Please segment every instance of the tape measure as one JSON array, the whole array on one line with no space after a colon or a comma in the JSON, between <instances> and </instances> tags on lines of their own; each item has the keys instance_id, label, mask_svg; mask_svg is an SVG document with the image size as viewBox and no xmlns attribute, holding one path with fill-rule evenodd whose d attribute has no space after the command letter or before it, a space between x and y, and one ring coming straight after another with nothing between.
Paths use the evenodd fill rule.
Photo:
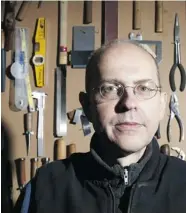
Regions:
<instances>
[{"instance_id":1,"label":"tape measure","mask_svg":"<svg viewBox=\"0 0 186 213\"><path fill-rule=\"evenodd\" d=\"M46 23L45 18L39 18L37 22L37 25L35 37L34 52L35 50L34 56L32 60L34 65L36 80L36 87L43 87L45 83L45 64L46 46L45 33Z\"/></svg>"}]
</instances>

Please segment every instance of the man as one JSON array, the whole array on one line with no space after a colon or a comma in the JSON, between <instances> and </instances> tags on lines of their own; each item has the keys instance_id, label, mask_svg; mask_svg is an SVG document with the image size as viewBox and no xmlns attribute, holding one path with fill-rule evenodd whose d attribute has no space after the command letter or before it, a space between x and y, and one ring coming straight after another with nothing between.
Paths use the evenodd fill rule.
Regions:
<instances>
[{"instance_id":1,"label":"man","mask_svg":"<svg viewBox=\"0 0 186 213\"><path fill-rule=\"evenodd\" d=\"M70 158L50 163L39 169L35 177L27 187L26 194L22 203L22 212L27 212L36 213L131 213L182 213L186 212L186 163L180 159L160 154L158 144L154 136L160 122L163 118L165 110L167 97L161 87L158 68L156 61L151 51L146 47L131 41L114 41L97 50L91 57L87 66L86 73L86 93L80 93L80 101L89 120L92 122L95 132L91 140L90 148L90 152L73 154ZM31 186L31 190L27 189Z\"/></svg>"}]
</instances>

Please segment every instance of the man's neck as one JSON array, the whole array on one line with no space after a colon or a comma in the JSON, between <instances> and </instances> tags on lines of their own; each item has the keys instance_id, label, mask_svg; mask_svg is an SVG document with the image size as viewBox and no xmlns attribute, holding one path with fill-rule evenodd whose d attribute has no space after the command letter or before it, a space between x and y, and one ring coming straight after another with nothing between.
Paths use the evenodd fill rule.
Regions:
<instances>
[{"instance_id":1,"label":"man's neck","mask_svg":"<svg viewBox=\"0 0 186 213\"><path fill-rule=\"evenodd\" d=\"M104 161L109 165L111 166L115 164L115 163L119 163L122 167L129 166L132 164L137 163L142 157L145 152L146 148L147 147L145 147L138 151L134 153L126 153L122 150L114 143L109 141L107 137L103 134L98 136L100 139L99 146L98 151L99 149L99 154Z\"/></svg>"},{"instance_id":2,"label":"man's neck","mask_svg":"<svg viewBox=\"0 0 186 213\"><path fill-rule=\"evenodd\" d=\"M142 148L144 149L138 151L134 153L132 153L124 157L118 158L117 161L122 167L130 166L130 165L138 162L142 157L146 149L146 147Z\"/></svg>"}]
</instances>

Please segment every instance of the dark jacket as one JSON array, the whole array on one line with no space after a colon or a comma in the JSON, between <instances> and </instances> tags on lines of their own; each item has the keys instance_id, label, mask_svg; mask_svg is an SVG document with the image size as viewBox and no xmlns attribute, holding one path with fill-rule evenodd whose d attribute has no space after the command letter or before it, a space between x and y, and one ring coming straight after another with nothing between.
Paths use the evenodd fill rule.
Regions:
<instances>
[{"instance_id":1,"label":"dark jacket","mask_svg":"<svg viewBox=\"0 0 186 213\"><path fill-rule=\"evenodd\" d=\"M129 166L131 167L122 168L118 165L111 167L101 160L92 147L91 152L85 153L79 153L73 154L70 158L63 160L55 161L40 168L37 173L35 178L27 185L26 197L24 193L20 197L15 208L15 212L27 213L27 205L29 213L116 213L120 212L127 213L186 213L186 162L179 159L161 154L159 148L157 141L153 139L146 152L142 160L136 164ZM125 171L129 171L127 175ZM128 182L126 177L128 175ZM31 190L28 190L29 186Z\"/></svg>"}]
</instances>

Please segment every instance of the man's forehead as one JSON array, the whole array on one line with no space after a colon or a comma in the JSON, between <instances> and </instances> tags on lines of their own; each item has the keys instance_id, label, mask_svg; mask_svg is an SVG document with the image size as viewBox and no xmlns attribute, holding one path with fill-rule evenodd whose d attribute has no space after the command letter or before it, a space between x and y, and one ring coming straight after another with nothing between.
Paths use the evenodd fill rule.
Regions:
<instances>
[{"instance_id":1,"label":"man's forehead","mask_svg":"<svg viewBox=\"0 0 186 213\"><path fill-rule=\"evenodd\" d=\"M151 55L144 50L132 44L123 44L119 45L114 45L113 47L106 50L100 59L99 65L100 71L104 70L104 68L109 69L120 69L124 68L132 70L135 69L155 69L156 71L156 65Z\"/></svg>"}]
</instances>

